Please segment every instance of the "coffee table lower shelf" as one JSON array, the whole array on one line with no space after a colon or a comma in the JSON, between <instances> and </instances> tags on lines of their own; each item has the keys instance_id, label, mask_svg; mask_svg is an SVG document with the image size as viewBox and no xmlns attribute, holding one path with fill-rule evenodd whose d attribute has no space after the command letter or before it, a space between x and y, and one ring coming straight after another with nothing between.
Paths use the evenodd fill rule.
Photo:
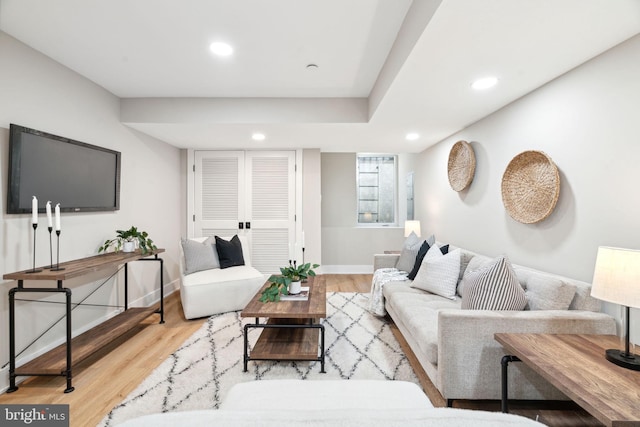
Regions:
<instances>
[{"instance_id":1,"label":"coffee table lower shelf","mask_svg":"<svg viewBox=\"0 0 640 427\"><path fill-rule=\"evenodd\" d=\"M325 373L324 367L325 363L324 346L325 341L324 326L306 319L270 319L265 323L260 323L256 318L256 322L245 325L244 330L244 372L248 371L248 361L253 360L298 361L319 361L321 365L320 373ZM248 343L248 331L253 328L259 328L263 329L254 347L249 352ZM320 338L320 350L318 347Z\"/></svg>"}]
</instances>

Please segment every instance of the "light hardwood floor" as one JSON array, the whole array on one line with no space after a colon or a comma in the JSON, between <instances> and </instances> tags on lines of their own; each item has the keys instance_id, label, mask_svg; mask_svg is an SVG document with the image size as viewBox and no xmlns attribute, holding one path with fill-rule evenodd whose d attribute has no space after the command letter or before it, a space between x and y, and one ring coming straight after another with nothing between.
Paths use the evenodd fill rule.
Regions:
<instances>
[{"instance_id":1,"label":"light hardwood floor","mask_svg":"<svg viewBox=\"0 0 640 427\"><path fill-rule=\"evenodd\" d=\"M136 329L109 347L104 349L74 369L73 385L76 390L69 394L62 393L67 383L63 377L30 377L19 385L19 390L13 393L0 395L0 404L69 404L71 426L95 426L113 407L119 403L162 362L204 323L206 319L186 320L183 315L179 294L177 291L165 298L165 324L158 324L158 315L152 315ZM521 403L510 404L511 411L534 419L538 414L541 421L550 426L600 426L596 420L572 404L543 402ZM326 275L327 292L370 292L371 275ZM436 406L445 406L445 402L421 368L399 332L394 327L394 333L408 356L425 392ZM453 407L499 411L499 401L455 401Z\"/></svg>"}]
</instances>

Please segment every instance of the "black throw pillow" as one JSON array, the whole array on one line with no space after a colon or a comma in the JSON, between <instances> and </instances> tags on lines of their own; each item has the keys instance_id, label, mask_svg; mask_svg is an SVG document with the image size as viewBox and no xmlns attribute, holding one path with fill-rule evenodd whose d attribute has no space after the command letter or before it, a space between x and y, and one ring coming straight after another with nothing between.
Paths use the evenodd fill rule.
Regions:
<instances>
[{"instance_id":1,"label":"black throw pillow","mask_svg":"<svg viewBox=\"0 0 640 427\"><path fill-rule=\"evenodd\" d=\"M420 267L423 260L427 252L430 248L430 246L425 240L419 250L417 254L413 269L411 271L407 276L410 280L414 280Z\"/></svg>"},{"instance_id":2,"label":"black throw pillow","mask_svg":"<svg viewBox=\"0 0 640 427\"><path fill-rule=\"evenodd\" d=\"M447 244L440 247L441 252L443 255L447 255L449 250L449 244Z\"/></svg>"},{"instance_id":3,"label":"black throw pillow","mask_svg":"<svg viewBox=\"0 0 640 427\"><path fill-rule=\"evenodd\" d=\"M221 269L228 268L228 267L245 265L243 255L241 242L236 234L230 241L225 240L215 235L216 245L216 250L218 254Z\"/></svg>"}]
</instances>

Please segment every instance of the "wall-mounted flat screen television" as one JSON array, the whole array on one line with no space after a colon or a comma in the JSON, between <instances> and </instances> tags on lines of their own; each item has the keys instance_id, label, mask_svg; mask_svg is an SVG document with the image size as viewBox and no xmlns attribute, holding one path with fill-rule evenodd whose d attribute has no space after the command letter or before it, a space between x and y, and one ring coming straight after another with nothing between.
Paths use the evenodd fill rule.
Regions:
<instances>
[{"instance_id":1,"label":"wall-mounted flat screen television","mask_svg":"<svg viewBox=\"0 0 640 427\"><path fill-rule=\"evenodd\" d=\"M44 212L46 202L51 201L53 207L59 203L62 212L79 212L112 211L119 209L120 195L121 153L116 151L58 136L21 126L10 124L8 193L7 214L31 213L33 195L39 199L39 212Z\"/></svg>"}]
</instances>

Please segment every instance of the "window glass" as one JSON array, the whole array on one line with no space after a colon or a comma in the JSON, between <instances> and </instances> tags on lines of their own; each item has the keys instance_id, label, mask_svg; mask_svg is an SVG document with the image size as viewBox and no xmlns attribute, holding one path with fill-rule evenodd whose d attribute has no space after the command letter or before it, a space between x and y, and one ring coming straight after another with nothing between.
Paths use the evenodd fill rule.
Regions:
<instances>
[{"instance_id":1,"label":"window glass","mask_svg":"<svg viewBox=\"0 0 640 427\"><path fill-rule=\"evenodd\" d=\"M367 224L387 225L396 223L395 197L396 187L396 156L388 155L368 155L363 154L357 156L357 194L358 224Z\"/></svg>"}]
</instances>

